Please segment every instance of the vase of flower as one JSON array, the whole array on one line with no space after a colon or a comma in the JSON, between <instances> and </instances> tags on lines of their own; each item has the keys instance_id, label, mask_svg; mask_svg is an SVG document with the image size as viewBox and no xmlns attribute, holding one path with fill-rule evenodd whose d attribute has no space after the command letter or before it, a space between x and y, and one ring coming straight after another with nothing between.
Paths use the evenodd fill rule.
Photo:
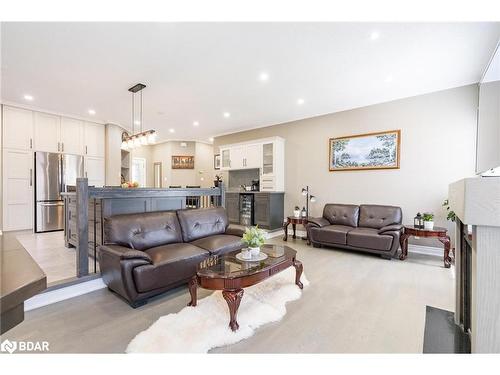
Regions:
<instances>
[{"instance_id":1,"label":"vase of flower","mask_svg":"<svg viewBox=\"0 0 500 375\"><path fill-rule=\"evenodd\" d=\"M254 227L250 227L246 229L242 239L243 244L247 246L250 253L252 257L257 257L260 252L260 247L264 244L265 240L265 232L256 226Z\"/></svg>"}]
</instances>

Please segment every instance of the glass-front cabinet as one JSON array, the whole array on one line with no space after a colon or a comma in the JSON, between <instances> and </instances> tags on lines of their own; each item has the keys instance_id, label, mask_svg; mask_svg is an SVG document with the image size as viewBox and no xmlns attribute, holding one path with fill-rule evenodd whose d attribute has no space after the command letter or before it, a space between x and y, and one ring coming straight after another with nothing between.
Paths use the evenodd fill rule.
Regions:
<instances>
[{"instance_id":1,"label":"glass-front cabinet","mask_svg":"<svg viewBox=\"0 0 500 375\"><path fill-rule=\"evenodd\" d=\"M274 173L274 144L275 143L272 142L268 143L264 143L262 149L262 175L273 175Z\"/></svg>"},{"instance_id":2,"label":"glass-front cabinet","mask_svg":"<svg viewBox=\"0 0 500 375\"><path fill-rule=\"evenodd\" d=\"M228 169L231 167L230 150L231 149L221 149L221 169Z\"/></svg>"}]
</instances>

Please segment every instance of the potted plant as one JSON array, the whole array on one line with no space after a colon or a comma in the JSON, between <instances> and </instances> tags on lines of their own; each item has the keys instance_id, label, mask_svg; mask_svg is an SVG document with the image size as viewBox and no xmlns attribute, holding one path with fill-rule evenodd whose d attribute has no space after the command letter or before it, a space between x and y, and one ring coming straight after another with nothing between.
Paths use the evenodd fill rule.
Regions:
<instances>
[{"instance_id":1,"label":"potted plant","mask_svg":"<svg viewBox=\"0 0 500 375\"><path fill-rule=\"evenodd\" d=\"M254 227L250 227L246 229L242 239L243 244L244 244L249 248L252 258L258 256L260 252L260 247L264 244L265 240L265 232L256 226Z\"/></svg>"},{"instance_id":2,"label":"potted plant","mask_svg":"<svg viewBox=\"0 0 500 375\"><path fill-rule=\"evenodd\" d=\"M424 229L431 230L433 229L434 223L434 214L430 213L424 213L423 216L424 225Z\"/></svg>"},{"instance_id":3,"label":"potted plant","mask_svg":"<svg viewBox=\"0 0 500 375\"><path fill-rule=\"evenodd\" d=\"M221 175L217 175L215 176L214 185L215 187L219 187L219 182L223 181L222 180L222 176Z\"/></svg>"},{"instance_id":4,"label":"potted plant","mask_svg":"<svg viewBox=\"0 0 500 375\"><path fill-rule=\"evenodd\" d=\"M448 221L450 221L455 222L456 216L456 215L453 210L450 210L449 201L448 199L445 199L442 205L442 206L446 208L447 212L447 217L446 217Z\"/></svg>"},{"instance_id":5,"label":"potted plant","mask_svg":"<svg viewBox=\"0 0 500 375\"><path fill-rule=\"evenodd\" d=\"M299 207L300 206L295 206L294 211L294 217L296 217L296 218L300 217L301 211Z\"/></svg>"}]
</instances>

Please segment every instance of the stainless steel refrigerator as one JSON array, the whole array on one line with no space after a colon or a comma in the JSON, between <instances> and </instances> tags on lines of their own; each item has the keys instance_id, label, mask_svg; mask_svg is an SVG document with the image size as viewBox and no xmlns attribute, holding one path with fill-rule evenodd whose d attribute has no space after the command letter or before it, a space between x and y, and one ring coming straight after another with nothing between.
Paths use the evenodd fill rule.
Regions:
<instances>
[{"instance_id":1,"label":"stainless steel refrigerator","mask_svg":"<svg viewBox=\"0 0 500 375\"><path fill-rule=\"evenodd\" d=\"M67 185L76 185L76 177L83 177L83 158L82 156L43 152L35 152L35 232L46 232L64 229L64 203L60 193L67 191Z\"/></svg>"}]
</instances>

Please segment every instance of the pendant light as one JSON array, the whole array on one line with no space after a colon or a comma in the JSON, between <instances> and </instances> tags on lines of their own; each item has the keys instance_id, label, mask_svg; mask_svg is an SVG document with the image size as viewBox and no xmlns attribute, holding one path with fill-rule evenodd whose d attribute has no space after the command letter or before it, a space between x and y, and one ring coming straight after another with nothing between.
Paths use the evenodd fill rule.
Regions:
<instances>
[{"instance_id":1,"label":"pendant light","mask_svg":"<svg viewBox=\"0 0 500 375\"><path fill-rule=\"evenodd\" d=\"M132 93L132 132L133 134L129 136L125 136L122 140L121 148L124 150L129 150L154 143L156 140L156 130L151 130L143 131L143 99L142 90L147 86L141 83L140 82L127 90ZM137 92L139 95L140 102L139 111L139 119L136 119L135 108L136 96ZM135 129L135 124L140 126L138 133L134 133Z\"/></svg>"}]
</instances>

